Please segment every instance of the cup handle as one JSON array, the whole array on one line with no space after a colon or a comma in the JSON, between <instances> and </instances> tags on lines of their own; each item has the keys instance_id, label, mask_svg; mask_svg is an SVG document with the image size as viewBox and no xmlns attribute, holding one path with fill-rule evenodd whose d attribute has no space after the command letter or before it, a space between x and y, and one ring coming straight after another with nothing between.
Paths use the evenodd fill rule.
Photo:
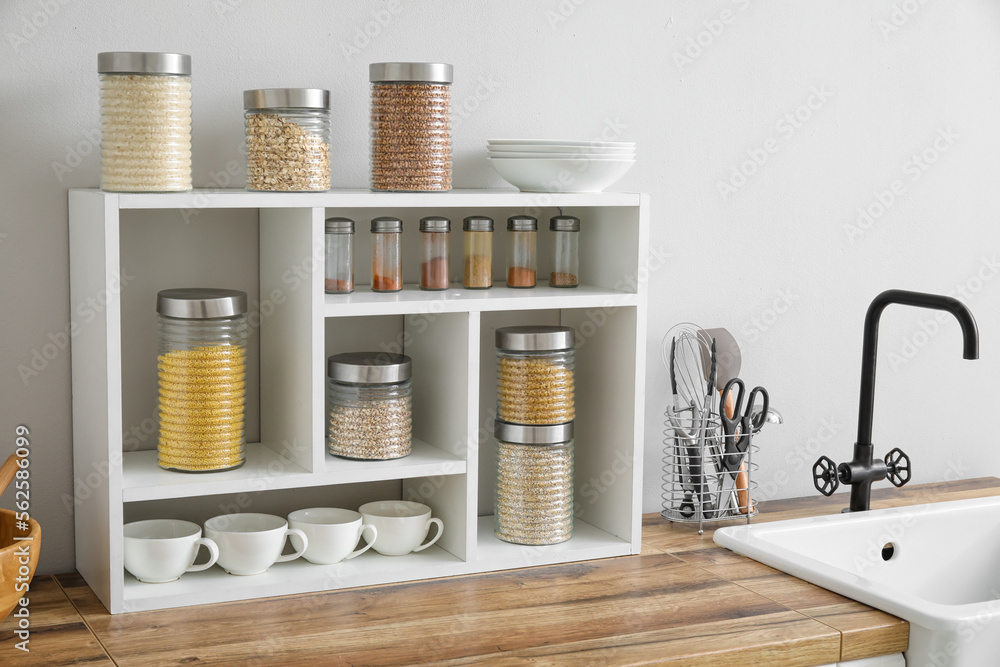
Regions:
<instances>
[{"instance_id":1,"label":"cup handle","mask_svg":"<svg viewBox=\"0 0 1000 667\"><path fill-rule=\"evenodd\" d=\"M441 519L437 518L432 518L428 520L427 526L429 531L431 524L437 524L438 529L433 539L426 543L419 546L412 551L414 552L418 552L426 549L436 543L443 533L443 523Z\"/></svg>"},{"instance_id":2,"label":"cup handle","mask_svg":"<svg viewBox=\"0 0 1000 667\"><path fill-rule=\"evenodd\" d=\"M195 560L201 546L207 547L210 555L208 562L198 565L192 564L185 572L195 572L205 570L215 564L218 559L219 553L218 547L215 541L209 538L199 538L195 543Z\"/></svg>"},{"instance_id":3,"label":"cup handle","mask_svg":"<svg viewBox=\"0 0 1000 667\"><path fill-rule=\"evenodd\" d=\"M369 531L370 535L367 539L367 544L363 547L351 553L343 559L348 560L360 555L371 548L373 546L378 533L376 525L370 524L363 524L361 531L361 536L363 536L366 530L370 529Z\"/></svg>"},{"instance_id":4,"label":"cup handle","mask_svg":"<svg viewBox=\"0 0 1000 667\"><path fill-rule=\"evenodd\" d=\"M301 548L291 554L279 556L275 562L287 562L298 558L306 551L308 544L308 539L304 532L299 529L293 528L288 528L285 533L286 538L289 539L292 537L298 537L301 542ZM291 540L293 548L294 548L294 541Z\"/></svg>"}]
</instances>

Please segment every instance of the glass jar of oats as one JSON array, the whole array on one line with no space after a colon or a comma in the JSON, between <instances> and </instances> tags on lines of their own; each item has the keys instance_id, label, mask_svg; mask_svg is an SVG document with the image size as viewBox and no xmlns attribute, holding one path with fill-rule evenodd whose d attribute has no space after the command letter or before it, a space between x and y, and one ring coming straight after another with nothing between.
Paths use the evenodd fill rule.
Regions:
<instances>
[{"instance_id":1,"label":"glass jar of oats","mask_svg":"<svg viewBox=\"0 0 1000 667\"><path fill-rule=\"evenodd\" d=\"M411 359L407 355L378 352L358 352L333 355L328 360L327 394L329 411L328 450L333 455L351 459L374 460L397 459L411 453L412 412Z\"/></svg>"},{"instance_id":2,"label":"glass jar of oats","mask_svg":"<svg viewBox=\"0 0 1000 667\"><path fill-rule=\"evenodd\" d=\"M246 391L247 294L243 291L220 289L185 288L160 291L157 296L159 343L158 367L159 419L158 462L161 468L187 472L221 471L239 467L245 462L244 407Z\"/></svg>"},{"instance_id":3,"label":"glass jar of oats","mask_svg":"<svg viewBox=\"0 0 1000 667\"><path fill-rule=\"evenodd\" d=\"M510 424L497 420L494 433L498 441L496 486L494 508L494 531L497 538L512 543L527 545L544 545L564 542L572 537L574 516L573 489L574 443L573 423L550 426L527 426Z\"/></svg>"},{"instance_id":4,"label":"glass jar of oats","mask_svg":"<svg viewBox=\"0 0 1000 667\"><path fill-rule=\"evenodd\" d=\"M328 90L307 88L277 88L244 91L247 161L247 189L257 191L324 191L330 189L330 94Z\"/></svg>"},{"instance_id":5,"label":"glass jar of oats","mask_svg":"<svg viewBox=\"0 0 1000 667\"><path fill-rule=\"evenodd\" d=\"M442 63L385 62L371 64L369 68L371 87L371 154L372 168L371 189L378 191L446 191L451 189L452 155L450 116L450 89L453 79L453 65Z\"/></svg>"},{"instance_id":6,"label":"glass jar of oats","mask_svg":"<svg viewBox=\"0 0 1000 667\"><path fill-rule=\"evenodd\" d=\"M514 424L535 425L562 424L574 420L574 329L562 326L514 326L497 329L495 334L498 362L497 415L500 420Z\"/></svg>"},{"instance_id":7,"label":"glass jar of oats","mask_svg":"<svg viewBox=\"0 0 1000 667\"><path fill-rule=\"evenodd\" d=\"M102 158L101 189L113 192L151 192L186 191L192 189L191 166L191 57L185 54L145 52L105 52L97 54L101 86L101 154Z\"/></svg>"}]
</instances>

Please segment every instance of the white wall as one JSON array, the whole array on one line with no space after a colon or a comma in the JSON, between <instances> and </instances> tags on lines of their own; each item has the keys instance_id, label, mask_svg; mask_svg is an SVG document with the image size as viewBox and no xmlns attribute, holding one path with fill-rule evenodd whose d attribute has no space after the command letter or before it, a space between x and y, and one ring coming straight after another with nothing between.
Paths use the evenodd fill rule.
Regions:
<instances>
[{"instance_id":1,"label":"white wall","mask_svg":"<svg viewBox=\"0 0 1000 667\"><path fill-rule=\"evenodd\" d=\"M15 424L32 429L32 511L46 531L41 572L73 568L72 517L63 500L72 493L69 352L62 350L69 316L66 188L98 185L99 157L92 151L78 158L66 152L91 150L98 124L96 53L105 50L171 50L192 54L194 66L194 181L201 188L240 154L243 88L315 85L333 90L334 187L367 186L368 62L384 60L440 60L455 64L455 187L505 187L485 161L484 141L492 137L596 137L612 125L639 145L639 163L616 188L652 193L654 246L671 257L651 278L644 511L659 510L659 434L668 378L659 360L659 338L682 319L731 329L744 347L744 377L769 388L787 423L759 437L761 498L813 494L807 467L820 452L845 460L855 437L862 321L867 302L882 289L896 287L948 293L963 289L983 333L982 361L962 362L957 325L947 323L931 336L921 334L922 312L890 308L883 324L875 440L880 455L897 444L912 454L917 482L997 473L992 380L999 370L1000 305L998 200L1000 5L992 0L905 0L650 2L547 0L488 2L407 2L392 14L382 2L147 1L9 0L0 5L0 313L0 455L12 449ZM844 230L896 180L896 195L878 219L852 241ZM770 147L766 160L735 192L719 193L731 170ZM387 24L353 52L343 50L380 15ZM17 367L31 367L34 351L55 357L34 359L41 372L22 379ZM924 152L936 161L923 171L911 160ZM797 112L807 119L794 125L782 119Z\"/></svg>"}]
</instances>

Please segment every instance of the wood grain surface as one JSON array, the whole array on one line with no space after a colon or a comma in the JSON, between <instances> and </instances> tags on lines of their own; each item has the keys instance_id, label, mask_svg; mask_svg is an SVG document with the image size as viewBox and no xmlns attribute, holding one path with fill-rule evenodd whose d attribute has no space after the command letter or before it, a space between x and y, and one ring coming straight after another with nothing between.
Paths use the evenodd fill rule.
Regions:
<instances>
[{"instance_id":1,"label":"wood grain surface","mask_svg":"<svg viewBox=\"0 0 1000 667\"><path fill-rule=\"evenodd\" d=\"M429 663L447 665L683 665L687 667L808 666L898 652L906 647L908 627L903 621L787 575L716 546L709 532L699 537L694 526L668 523L653 514L644 517L642 555L598 561L315 594L111 616L78 574L37 577L31 591L31 654L15 654L14 618L0 622L0 665L54 665L82 663L129 665L391 665ZM873 492L874 508L1000 494L1000 479L990 478ZM838 512L848 499L843 495L761 503L760 522Z\"/></svg>"}]
</instances>

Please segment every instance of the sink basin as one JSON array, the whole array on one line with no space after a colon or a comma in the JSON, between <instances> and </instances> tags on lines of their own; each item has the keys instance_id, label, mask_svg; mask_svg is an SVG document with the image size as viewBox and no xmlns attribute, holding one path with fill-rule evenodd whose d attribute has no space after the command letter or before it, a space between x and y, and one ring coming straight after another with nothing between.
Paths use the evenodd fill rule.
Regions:
<instances>
[{"instance_id":1,"label":"sink basin","mask_svg":"<svg viewBox=\"0 0 1000 667\"><path fill-rule=\"evenodd\" d=\"M910 624L909 646L906 655L908 667L981 667L1000 664L1000 497L992 497L724 528L715 531L714 541L719 545L817 585L907 620Z\"/></svg>"}]
</instances>

